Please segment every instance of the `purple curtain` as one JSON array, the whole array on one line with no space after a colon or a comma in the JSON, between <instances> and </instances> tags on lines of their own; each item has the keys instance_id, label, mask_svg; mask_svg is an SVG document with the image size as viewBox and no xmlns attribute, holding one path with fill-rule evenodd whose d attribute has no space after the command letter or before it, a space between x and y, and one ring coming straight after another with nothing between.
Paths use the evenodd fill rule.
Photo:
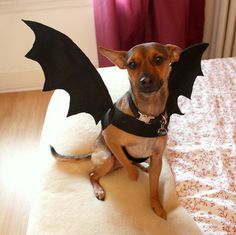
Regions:
<instances>
[{"instance_id":1,"label":"purple curtain","mask_svg":"<svg viewBox=\"0 0 236 235\"><path fill-rule=\"evenodd\" d=\"M121 0L94 0L94 12L96 32L97 45L116 50L128 50L133 46L140 43L154 41L165 44L169 43L177 45L183 48L195 43L202 41L203 33L205 0ZM112 64L107 59L100 55L99 56L99 66L108 66Z\"/></svg>"}]
</instances>

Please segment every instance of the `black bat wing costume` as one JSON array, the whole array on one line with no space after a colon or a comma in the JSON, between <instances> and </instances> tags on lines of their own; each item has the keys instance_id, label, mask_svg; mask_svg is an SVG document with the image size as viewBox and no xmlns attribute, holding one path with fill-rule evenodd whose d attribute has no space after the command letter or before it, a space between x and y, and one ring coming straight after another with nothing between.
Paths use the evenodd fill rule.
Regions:
<instances>
[{"instance_id":1,"label":"black bat wing costume","mask_svg":"<svg viewBox=\"0 0 236 235\"><path fill-rule=\"evenodd\" d=\"M110 123L121 129L129 133L145 137L156 137L161 135L156 132L161 126L161 121L151 124L147 124L131 116L125 114L116 108L100 75L87 57L77 45L68 37L62 33L52 28L36 22L23 20L33 31L35 35L35 41L33 47L26 55L27 58L37 61L41 66L44 72L45 80L43 91L59 89L63 89L69 93L70 97L70 104L67 117L78 113L85 112L92 115L97 123L101 120L104 130ZM182 114L177 103L178 96L182 95L191 98L192 89L195 79L199 75L203 75L201 69L201 57L208 44L207 43L197 44L186 49L182 52L179 61L172 64L172 70L169 79L169 87L170 95L168 99L166 108L169 118L173 113Z\"/></svg>"},{"instance_id":2,"label":"black bat wing costume","mask_svg":"<svg viewBox=\"0 0 236 235\"><path fill-rule=\"evenodd\" d=\"M177 100L180 95L184 96L190 99L192 93L193 85L197 76L203 76L203 73L201 69L201 59L204 52L209 45L206 43L199 43L201 44L196 44L189 47L183 50L178 61L171 64L172 68L169 78L169 84L168 82L169 91L169 95L167 103L167 112L169 116L174 113L178 114L182 114L177 104Z\"/></svg>"},{"instance_id":3,"label":"black bat wing costume","mask_svg":"<svg viewBox=\"0 0 236 235\"><path fill-rule=\"evenodd\" d=\"M94 118L97 124L103 117L107 110L113 106L113 103L108 91L99 74L86 55L82 51L70 38L58 31L54 30L54 29L39 23L31 21L24 21L33 31L35 35L35 41L33 47L26 55L27 58L37 61L42 67L45 77L45 81L43 91L48 91L58 89L63 89L69 93L70 97L70 103L67 117L78 113L85 112L91 114Z\"/></svg>"}]
</instances>

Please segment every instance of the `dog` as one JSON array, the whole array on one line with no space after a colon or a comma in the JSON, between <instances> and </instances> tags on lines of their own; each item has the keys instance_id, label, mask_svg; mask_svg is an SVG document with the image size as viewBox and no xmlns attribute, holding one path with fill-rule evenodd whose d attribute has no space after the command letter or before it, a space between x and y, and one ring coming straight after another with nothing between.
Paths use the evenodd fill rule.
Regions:
<instances>
[{"instance_id":1,"label":"dog","mask_svg":"<svg viewBox=\"0 0 236 235\"><path fill-rule=\"evenodd\" d=\"M134 135L122 130L111 124L100 133L95 142L94 151L91 155L91 159L93 168L90 174L90 181L93 187L95 195L99 200L105 200L105 190L99 182L100 178L123 166L127 170L129 178L134 181L138 179L138 171L137 167L149 173L150 197L151 206L156 214L165 219L167 216L158 196L159 178L162 167L162 158L167 142L167 127L168 119L166 111L166 105L169 93L168 88L168 79L171 68L171 63L178 61L181 51L179 47L171 44L163 45L159 43L152 42L136 45L128 51L116 51L100 47L99 52L110 60L110 61L121 69L127 69L130 85L130 89L115 104L116 108L128 115L135 116L137 111L139 120L148 124L154 119L161 117L162 123L162 133L157 137L146 137ZM146 160L149 157L149 167L145 168L138 163L142 160ZM62 157L51 147L52 154L58 158Z\"/></svg>"}]
</instances>

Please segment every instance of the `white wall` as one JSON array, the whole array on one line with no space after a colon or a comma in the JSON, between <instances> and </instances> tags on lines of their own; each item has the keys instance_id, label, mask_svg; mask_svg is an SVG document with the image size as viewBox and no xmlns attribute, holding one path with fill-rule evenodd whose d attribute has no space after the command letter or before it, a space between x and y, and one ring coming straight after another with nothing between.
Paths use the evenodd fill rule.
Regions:
<instances>
[{"instance_id":1,"label":"white wall","mask_svg":"<svg viewBox=\"0 0 236 235\"><path fill-rule=\"evenodd\" d=\"M29 1L13 1L14 4L4 5L0 5L0 92L16 90L38 89L42 87L43 83L43 73L40 66L37 63L26 58L24 56L30 49L34 41L34 35L31 29L22 22L21 19L26 19L40 22L50 26L68 35L88 56L96 67L98 63L97 56L94 21L93 14L92 0L59 0L37 1L33 0Z\"/></svg>"}]
</instances>

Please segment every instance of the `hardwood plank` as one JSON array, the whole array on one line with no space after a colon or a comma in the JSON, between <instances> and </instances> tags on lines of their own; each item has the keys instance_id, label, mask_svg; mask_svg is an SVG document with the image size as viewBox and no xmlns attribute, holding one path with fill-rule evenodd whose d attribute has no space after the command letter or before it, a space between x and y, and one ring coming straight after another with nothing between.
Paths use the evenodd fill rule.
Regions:
<instances>
[{"instance_id":1,"label":"hardwood plank","mask_svg":"<svg viewBox=\"0 0 236 235\"><path fill-rule=\"evenodd\" d=\"M35 153L38 150L41 132L48 103L52 93L43 93L40 91L32 91L28 92L24 92L6 93L0 94L0 235L25 235L27 227L28 219L33 196L35 191L35 183L38 177L37 164L34 164L36 156Z\"/></svg>"}]
</instances>

